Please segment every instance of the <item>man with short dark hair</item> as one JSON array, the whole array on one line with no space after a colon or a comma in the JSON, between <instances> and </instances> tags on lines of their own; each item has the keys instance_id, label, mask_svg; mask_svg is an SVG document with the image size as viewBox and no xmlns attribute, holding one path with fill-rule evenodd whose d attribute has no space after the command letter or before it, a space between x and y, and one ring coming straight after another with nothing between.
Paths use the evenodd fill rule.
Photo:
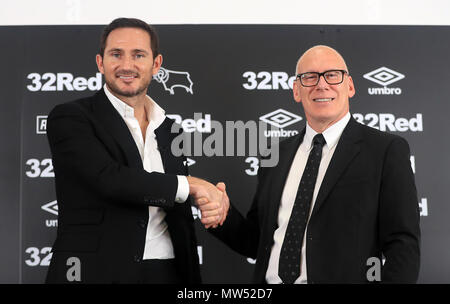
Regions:
<instances>
[{"instance_id":1,"label":"man with short dark hair","mask_svg":"<svg viewBox=\"0 0 450 304\"><path fill-rule=\"evenodd\" d=\"M359 283L380 281L386 283L414 283L418 277L420 262L420 235L418 202L413 173L411 168L408 142L401 137L376 130L358 123L351 117L349 110L349 99L355 95L354 83L343 58L336 50L326 46L316 46L304 52L297 64L293 92L295 101L302 104L307 122L303 132L280 143L278 165L270 168L259 168L257 189L253 203L246 217L242 216L236 208L231 207L224 225L210 231L239 253L257 259L253 278L255 283ZM197 203L202 206L208 199L199 198Z\"/></svg>"},{"instance_id":2,"label":"man with short dark hair","mask_svg":"<svg viewBox=\"0 0 450 304\"><path fill-rule=\"evenodd\" d=\"M223 195L215 186L203 180L189 176L184 157L175 157L170 150L171 142L178 134L171 134L173 122L165 116L165 111L151 98L146 94L149 83L162 65L162 57L158 49L158 39L155 29L139 19L119 18L107 26L102 35L100 51L96 58L98 69L104 75L106 83L103 88L93 96L56 106L49 115L47 133L53 160L59 215L57 237L53 247L53 254L47 277L47 283L201 283L193 219L188 195L206 197L212 202L207 206L208 218L201 221L208 226L214 226L223 222L227 212L222 206ZM79 261L74 269L71 261Z\"/></svg>"}]
</instances>

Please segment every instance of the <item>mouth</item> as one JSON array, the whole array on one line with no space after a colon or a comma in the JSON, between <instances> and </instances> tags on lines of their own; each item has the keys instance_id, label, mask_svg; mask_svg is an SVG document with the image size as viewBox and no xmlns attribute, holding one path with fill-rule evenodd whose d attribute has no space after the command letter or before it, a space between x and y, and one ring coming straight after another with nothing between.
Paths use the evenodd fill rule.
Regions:
<instances>
[{"instance_id":1,"label":"mouth","mask_svg":"<svg viewBox=\"0 0 450 304\"><path fill-rule=\"evenodd\" d=\"M336 98L314 98L313 101L316 102L330 102L334 100Z\"/></svg>"},{"instance_id":2,"label":"mouth","mask_svg":"<svg viewBox=\"0 0 450 304\"><path fill-rule=\"evenodd\" d=\"M135 79L139 77L136 75L119 75L121 74L115 76L120 79L122 81L126 83L132 83L134 80Z\"/></svg>"}]
</instances>

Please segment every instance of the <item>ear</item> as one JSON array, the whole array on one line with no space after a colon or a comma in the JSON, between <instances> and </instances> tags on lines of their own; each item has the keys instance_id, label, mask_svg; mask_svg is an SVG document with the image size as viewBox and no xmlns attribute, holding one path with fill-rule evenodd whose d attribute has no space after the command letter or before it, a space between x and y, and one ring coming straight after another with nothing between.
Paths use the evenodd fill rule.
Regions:
<instances>
[{"instance_id":1,"label":"ear","mask_svg":"<svg viewBox=\"0 0 450 304\"><path fill-rule=\"evenodd\" d=\"M101 73L102 74L104 74L103 59L103 57L99 54L97 54L96 57L96 61L98 69Z\"/></svg>"},{"instance_id":2,"label":"ear","mask_svg":"<svg viewBox=\"0 0 450 304\"><path fill-rule=\"evenodd\" d=\"M354 84L351 76L348 76L348 94L349 98L352 98L355 94L356 93Z\"/></svg>"},{"instance_id":3,"label":"ear","mask_svg":"<svg viewBox=\"0 0 450 304\"><path fill-rule=\"evenodd\" d=\"M163 58L161 54L159 54L154 58L152 70L152 74L155 75L157 74L159 70L162 65Z\"/></svg>"},{"instance_id":4,"label":"ear","mask_svg":"<svg viewBox=\"0 0 450 304\"><path fill-rule=\"evenodd\" d=\"M300 87L299 80L298 82L296 78L293 83L293 95L295 102L299 103L301 102Z\"/></svg>"}]
</instances>

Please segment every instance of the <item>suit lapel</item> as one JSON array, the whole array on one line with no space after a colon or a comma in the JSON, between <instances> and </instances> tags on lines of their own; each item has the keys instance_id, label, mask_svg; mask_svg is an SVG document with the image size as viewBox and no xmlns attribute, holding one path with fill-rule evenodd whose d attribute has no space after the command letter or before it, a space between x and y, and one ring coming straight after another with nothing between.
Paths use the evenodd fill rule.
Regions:
<instances>
[{"instance_id":1,"label":"suit lapel","mask_svg":"<svg viewBox=\"0 0 450 304\"><path fill-rule=\"evenodd\" d=\"M311 217L316 214L326 199L328 195L342 174L354 158L360 151L360 147L359 143L362 139L361 129L360 129L358 124L352 117L344 130L338 143L323 180L317 197Z\"/></svg>"},{"instance_id":2,"label":"suit lapel","mask_svg":"<svg viewBox=\"0 0 450 304\"><path fill-rule=\"evenodd\" d=\"M155 130L155 133L158 145L158 149L160 153L162 160L165 173L173 174L174 173L180 173L180 169L179 167L182 163L182 159L178 162L175 161L175 156L171 152L171 145L173 138L182 133L172 133L171 129L173 121L166 117L162 124Z\"/></svg>"},{"instance_id":3,"label":"suit lapel","mask_svg":"<svg viewBox=\"0 0 450 304\"><path fill-rule=\"evenodd\" d=\"M110 102L102 89L95 94L93 106L93 112L97 119L102 123L105 128L114 139L120 148L121 148L130 167L139 168L143 168L142 161L139 152L131 134L126 124L123 119Z\"/></svg>"}]
</instances>

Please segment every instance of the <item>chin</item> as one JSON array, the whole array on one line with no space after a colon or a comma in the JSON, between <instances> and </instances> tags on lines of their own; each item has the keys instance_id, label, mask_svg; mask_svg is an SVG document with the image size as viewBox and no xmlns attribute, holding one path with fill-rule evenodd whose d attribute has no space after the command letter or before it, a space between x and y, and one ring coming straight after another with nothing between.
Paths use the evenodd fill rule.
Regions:
<instances>
[{"instance_id":1,"label":"chin","mask_svg":"<svg viewBox=\"0 0 450 304\"><path fill-rule=\"evenodd\" d=\"M316 115L312 116L315 121L323 123L329 122L335 120L336 116L330 115Z\"/></svg>"},{"instance_id":2,"label":"chin","mask_svg":"<svg viewBox=\"0 0 450 304\"><path fill-rule=\"evenodd\" d=\"M145 92L145 88L131 89L122 89L116 85L114 84L108 84L108 86L112 92L120 96L129 97L134 97L141 94L144 90Z\"/></svg>"},{"instance_id":3,"label":"chin","mask_svg":"<svg viewBox=\"0 0 450 304\"><path fill-rule=\"evenodd\" d=\"M127 97L132 97L136 96L140 94L140 92L136 91L119 91L121 92L117 92L121 95Z\"/></svg>"},{"instance_id":4,"label":"chin","mask_svg":"<svg viewBox=\"0 0 450 304\"><path fill-rule=\"evenodd\" d=\"M127 97L133 97L139 94L134 90L122 90L115 88L111 88L111 91L117 95Z\"/></svg>"}]
</instances>

